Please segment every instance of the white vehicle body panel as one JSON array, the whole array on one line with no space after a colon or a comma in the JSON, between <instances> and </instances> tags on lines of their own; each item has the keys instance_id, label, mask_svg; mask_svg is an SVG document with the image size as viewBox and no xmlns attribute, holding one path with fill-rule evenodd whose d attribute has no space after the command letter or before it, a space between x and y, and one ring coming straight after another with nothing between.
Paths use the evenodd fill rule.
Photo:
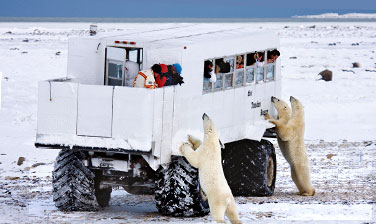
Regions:
<instances>
[{"instance_id":1,"label":"white vehicle body panel","mask_svg":"<svg viewBox=\"0 0 376 224\"><path fill-rule=\"evenodd\" d=\"M76 135L77 107L78 83L66 82L43 81L39 83L38 94L37 134L63 135Z\"/></svg>"},{"instance_id":2,"label":"white vehicle body panel","mask_svg":"<svg viewBox=\"0 0 376 224\"><path fill-rule=\"evenodd\" d=\"M113 86L102 86L99 89L98 86L81 84L79 85L78 100L77 131L77 135L85 136L108 137L112 137L112 108Z\"/></svg>"}]
</instances>

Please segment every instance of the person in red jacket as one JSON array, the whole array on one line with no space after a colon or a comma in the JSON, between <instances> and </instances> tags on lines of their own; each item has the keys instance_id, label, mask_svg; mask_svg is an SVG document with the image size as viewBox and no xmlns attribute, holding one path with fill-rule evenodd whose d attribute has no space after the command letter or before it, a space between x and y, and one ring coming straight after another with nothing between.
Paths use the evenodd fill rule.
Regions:
<instances>
[{"instance_id":1,"label":"person in red jacket","mask_svg":"<svg viewBox=\"0 0 376 224\"><path fill-rule=\"evenodd\" d=\"M162 69L161 65L157 64L154 64L151 69L152 69L154 73L155 83L156 83L158 88L160 88L164 86L166 82L166 78L164 75L162 78L161 74L160 76Z\"/></svg>"},{"instance_id":2,"label":"person in red jacket","mask_svg":"<svg viewBox=\"0 0 376 224\"><path fill-rule=\"evenodd\" d=\"M161 68L161 73L160 73L162 77L166 77L166 81L164 86L167 86L180 84L180 86L183 82L184 84L183 77L181 77L182 68L180 64L176 63L172 65L160 64Z\"/></svg>"}]
</instances>

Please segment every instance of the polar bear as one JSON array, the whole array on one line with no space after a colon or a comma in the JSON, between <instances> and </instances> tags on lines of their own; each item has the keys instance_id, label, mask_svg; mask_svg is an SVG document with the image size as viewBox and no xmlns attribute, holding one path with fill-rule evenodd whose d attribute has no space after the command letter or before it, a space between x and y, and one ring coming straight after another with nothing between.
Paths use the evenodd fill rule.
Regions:
<instances>
[{"instance_id":1,"label":"polar bear","mask_svg":"<svg viewBox=\"0 0 376 224\"><path fill-rule=\"evenodd\" d=\"M235 201L230 188L225 178L222 165L221 153L221 149L219 141L219 136L216 127L210 118L205 114L202 115L204 130L204 139L202 143L191 136L188 136L189 142L185 143L180 146L180 151L182 154L189 162L192 166L199 169L199 177L201 186L208 199L210 209L213 219L217 222L225 223L224 216L225 214L232 223L241 223L238 217L238 213Z\"/></svg>"},{"instance_id":2,"label":"polar bear","mask_svg":"<svg viewBox=\"0 0 376 224\"><path fill-rule=\"evenodd\" d=\"M291 109L289 105L284 101L272 96L271 100L278 113L278 122L285 125L290 120L291 116ZM286 141L281 140L281 139L277 134L277 138L278 144L285 158L286 158L287 153L288 149L288 142ZM279 133L281 125L276 126L276 132ZM266 114L265 119L270 119L272 118L268 115L270 114ZM270 122L272 122L273 123L274 122L270 120Z\"/></svg>"},{"instance_id":3,"label":"polar bear","mask_svg":"<svg viewBox=\"0 0 376 224\"><path fill-rule=\"evenodd\" d=\"M304 196L312 196L316 193L311 183L310 174L309 163L304 143L304 131L305 127L304 116L304 108L300 101L291 96L290 99L292 110L292 115L290 111L287 103L277 98L272 97L272 102L277 110L279 119L278 120L272 119L267 113L266 117L271 123L275 124L278 137L278 143L281 149L283 155L290 165L292 178L299 191L300 194Z\"/></svg>"}]
</instances>

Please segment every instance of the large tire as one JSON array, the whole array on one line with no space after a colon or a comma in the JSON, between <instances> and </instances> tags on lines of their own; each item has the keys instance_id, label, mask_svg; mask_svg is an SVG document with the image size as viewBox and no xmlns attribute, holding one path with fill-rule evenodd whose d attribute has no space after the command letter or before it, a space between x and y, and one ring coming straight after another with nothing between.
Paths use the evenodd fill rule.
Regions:
<instances>
[{"instance_id":1,"label":"large tire","mask_svg":"<svg viewBox=\"0 0 376 224\"><path fill-rule=\"evenodd\" d=\"M106 186L104 187L100 185L102 179L102 175L99 173L102 171L97 171L99 172L95 172L95 180L94 178L95 184L95 194L97 202L98 203L100 207L107 207L111 198L112 188L111 186Z\"/></svg>"},{"instance_id":2,"label":"large tire","mask_svg":"<svg viewBox=\"0 0 376 224\"><path fill-rule=\"evenodd\" d=\"M209 213L208 201L201 191L198 176L198 170L191 166L184 157L178 157L169 164L167 168L160 167L157 171L155 196L156 206L159 212L164 215L189 217L196 216L203 216Z\"/></svg>"},{"instance_id":3,"label":"large tire","mask_svg":"<svg viewBox=\"0 0 376 224\"><path fill-rule=\"evenodd\" d=\"M95 177L94 173L84 166L82 160L84 155L80 152L74 152L69 149L62 149L57 157L54 165L54 169L52 173L53 178L52 182L53 188L53 199L57 208L64 211L90 211L97 210L98 206L95 196L94 177Z\"/></svg>"},{"instance_id":4,"label":"large tire","mask_svg":"<svg viewBox=\"0 0 376 224\"><path fill-rule=\"evenodd\" d=\"M277 168L275 150L273 144L265 140L261 140L261 142L249 140L246 139L226 144L224 149L222 150L223 166L225 176L234 196L271 196L274 192L276 176L276 166Z\"/></svg>"}]
</instances>

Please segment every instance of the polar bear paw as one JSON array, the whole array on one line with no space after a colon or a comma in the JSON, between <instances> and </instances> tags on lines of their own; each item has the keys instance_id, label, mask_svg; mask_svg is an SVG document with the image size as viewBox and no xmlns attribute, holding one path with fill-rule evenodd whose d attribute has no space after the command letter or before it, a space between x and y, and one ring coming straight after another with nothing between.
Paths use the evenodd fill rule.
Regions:
<instances>
[{"instance_id":1,"label":"polar bear paw","mask_svg":"<svg viewBox=\"0 0 376 224\"><path fill-rule=\"evenodd\" d=\"M196 138L191 135L188 135L188 140L190 144L192 144L194 150L196 150L201 144L201 140L200 140Z\"/></svg>"},{"instance_id":2,"label":"polar bear paw","mask_svg":"<svg viewBox=\"0 0 376 224\"><path fill-rule=\"evenodd\" d=\"M192 148L192 144L188 142L183 143L180 147L179 150L182 155L184 155L185 151L185 150L187 147Z\"/></svg>"}]
</instances>

